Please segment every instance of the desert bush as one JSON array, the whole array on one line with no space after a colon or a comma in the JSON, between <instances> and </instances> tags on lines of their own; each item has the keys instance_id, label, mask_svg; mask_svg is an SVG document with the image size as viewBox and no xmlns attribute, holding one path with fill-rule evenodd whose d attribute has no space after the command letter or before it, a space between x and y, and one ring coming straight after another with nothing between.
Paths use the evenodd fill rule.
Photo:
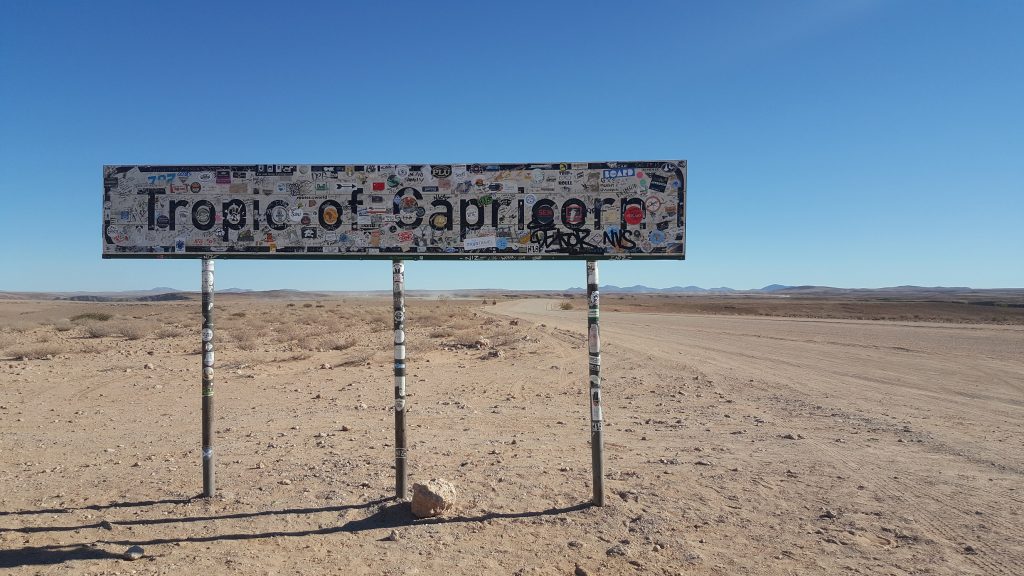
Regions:
<instances>
[{"instance_id":1,"label":"desert bush","mask_svg":"<svg viewBox=\"0 0 1024 576\"><path fill-rule=\"evenodd\" d=\"M455 334L455 330L450 327L444 326L446 327L438 327L433 329L428 332L428 337L433 338L445 338L453 336Z\"/></svg>"},{"instance_id":2,"label":"desert bush","mask_svg":"<svg viewBox=\"0 0 1024 576\"><path fill-rule=\"evenodd\" d=\"M144 338L155 330L152 325L145 323L130 323L122 326L119 329L120 334L131 340L139 340Z\"/></svg>"},{"instance_id":3,"label":"desert bush","mask_svg":"<svg viewBox=\"0 0 1024 576\"><path fill-rule=\"evenodd\" d=\"M369 350L360 350L352 353L343 358L339 363L339 365L349 367L361 365L367 363L372 359L374 352Z\"/></svg>"},{"instance_id":4,"label":"desert bush","mask_svg":"<svg viewBox=\"0 0 1024 576\"><path fill-rule=\"evenodd\" d=\"M155 335L158 339L171 338L177 337L183 334L178 328L167 326L156 330Z\"/></svg>"},{"instance_id":5,"label":"desert bush","mask_svg":"<svg viewBox=\"0 0 1024 576\"><path fill-rule=\"evenodd\" d=\"M574 308L573 302L569 301L562 301L559 306L560 310L570 310Z\"/></svg>"},{"instance_id":6,"label":"desert bush","mask_svg":"<svg viewBox=\"0 0 1024 576\"><path fill-rule=\"evenodd\" d=\"M59 332L66 332L71 330L75 328L75 326L70 320L65 319L59 320L53 324L54 329Z\"/></svg>"},{"instance_id":7,"label":"desert bush","mask_svg":"<svg viewBox=\"0 0 1024 576\"><path fill-rule=\"evenodd\" d=\"M351 348L357 344L357 340L352 337L332 341L328 343L328 348L332 350L341 351Z\"/></svg>"},{"instance_id":8,"label":"desert bush","mask_svg":"<svg viewBox=\"0 0 1024 576\"><path fill-rule=\"evenodd\" d=\"M103 323L95 323L86 325L85 329L87 336L94 338L100 338L112 336L119 333L116 327L112 325Z\"/></svg>"},{"instance_id":9,"label":"desert bush","mask_svg":"<svg viewBox=\"0 0 1024 576\"><path fill-rule=\"evenodd\" d=\"M111 314L102 312L88 312L73 316L70 320L73 322L79 322L92 320L101 322L109 320L113 317Z\"/></svg>"},{"instance_id":10,"label":"desert bush","mask_svg":"<svg viewBox=\"0 0 1024 576\"><path fill-rule=\"evenodd\" d=\"M36 344L15 348L9 351L8 355L15 358L28 359L41 359L59 354L65 351L61 346L51 343Z\"/></svg>"},{"instance_id":11,"label":"desert bush","mask_svg":"<svg viewBox=\"0 0 1024 576\"><path fill-rule=\"evenodd\" d=\"M230 314L230 317L237 318L242 318L246 316L246 312L236 312Z\"/></svg>"},{"instance_id":12,"label":"desert bush","mask_svg":"<svg viewBox=\"0 0 1024 576\"><path fill-rule=\"evenodd\" d=\"M313 306L313 304L311 303L305 303L301 306L303 306L303 308L312 308Z\"/></svg>"}]
</instances>

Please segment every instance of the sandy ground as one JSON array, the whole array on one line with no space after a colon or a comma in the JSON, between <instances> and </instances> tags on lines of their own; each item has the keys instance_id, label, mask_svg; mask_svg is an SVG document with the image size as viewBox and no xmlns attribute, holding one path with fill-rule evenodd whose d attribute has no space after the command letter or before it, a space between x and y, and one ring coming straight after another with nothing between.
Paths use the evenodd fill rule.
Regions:
<instances>
[{"instance_id":1,"label":"sandy ground","mask_svg":"<svg viewBox=\"0 0 1024 576\"><path fill-rule=\"evenodd\" d=\"M460 490L457 512L441 520L416 521L394 496L390 302L367 300L290 303L226 298L218 301L216 416L218 497L195 499L200 489L198 303L84 304L57 302L0 302L0 532L0 571L11 573L128 574L573 574L576 567L593 574L1024 574L1024 327L612 312L602 315L608 506L589 507L591 492L584 311L560 309L555 300L523 300L498 303L411 302L409 316L411 481L447 478ZM135 543L145 548L145 558L130 563L119 556ZM100 311L112 319L67 318ZM490 347L467 346L484 338Z\"/></svg>"}]
</instances>

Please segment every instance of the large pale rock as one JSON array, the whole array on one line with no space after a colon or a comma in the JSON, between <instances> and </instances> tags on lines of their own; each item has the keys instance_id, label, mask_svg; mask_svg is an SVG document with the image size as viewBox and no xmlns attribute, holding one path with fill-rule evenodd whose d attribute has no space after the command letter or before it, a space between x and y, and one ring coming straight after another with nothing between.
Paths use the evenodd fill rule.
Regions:
<instances>
[{"instance_id":1,"label":"large pale rock","mask_svg":"<svg viewBox=\"0 0 1024 576\"><path fill-rule=\"evenodd\" d=\"M439 516L452 509L456 501L457 494L454 485L444 479L432 479L425 484L415 483L413 487L413 494L411 508L413 515L419 518L426 518Z\"/></svg>"}]
</instances>

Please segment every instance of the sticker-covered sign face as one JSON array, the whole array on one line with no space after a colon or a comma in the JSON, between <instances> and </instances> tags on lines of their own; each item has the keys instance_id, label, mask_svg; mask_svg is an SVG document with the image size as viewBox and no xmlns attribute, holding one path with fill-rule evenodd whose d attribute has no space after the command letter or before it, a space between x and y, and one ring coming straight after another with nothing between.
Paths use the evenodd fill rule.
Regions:
<instances>
[{"instance_id":1,"label":"sticker-covered sign face","mask_svg":"<svg viewBox=\"0 0 1024 576\"><path fill-rule=\"evenodd\" d=\"M214 256L221 258L582 259L684 259L687 162L658 160L631 162L393 165L140 165L104 167L103 256L107 258L173 258Z\"/></svg>"}]
</instances>

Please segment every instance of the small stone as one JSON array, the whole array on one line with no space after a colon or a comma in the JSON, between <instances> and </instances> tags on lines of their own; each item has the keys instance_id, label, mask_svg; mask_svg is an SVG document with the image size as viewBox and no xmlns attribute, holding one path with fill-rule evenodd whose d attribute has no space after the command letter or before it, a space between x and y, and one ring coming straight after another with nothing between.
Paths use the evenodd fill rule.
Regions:
<instances>
[{"instance_id":1,"label":"small stone","mask_svg":"<svg viewBox=\"0 0 1024 576\"><path fill-rule=\"evenodd\" d=\"M491 342L485 338L480 338L475 341L474 344L478 349L488 348L491 346Z\"/></svg>"},{"instance_id":2,"label":"small stone","mask_svg":"<svg viewBox=\"0 0 1024 576\"><path fill-rule=\"evenodd\" d=\"M973 555L978 553L976 548L970 545L965 545L963 548L963 553L969 555Z\"/></svg>"},{"instance_id":3,"label":"small stone","mask_svg":"<svg viewBox=\"0 0 1024 576\"><path fill-rule=\"evenodd\" d=\"M322 363L319 368L322 369L332 369L332 365L328 363Z\"/></svg>"},{"instance_id":4,"label":"small stone","mask_svg":"<svg viewBox=\"0 0 1024 576\"><path fill-rule=\"evenodd\" d=\"M143 547L136 545L130 547L125 551L123 555L126 560L134 561L139 559L143 557L145 553Z\"/></svg>"},{"instance_id":5,"label":"small stone","mask_svg":"<svg viewBox=\"0 0 1024 576\"><path fill-rule=\"evenodd\" d=\"M104 520L99 523L99 527L106 530L113 530L113 525L109 522L110 521Z\"/></svg>"},{"instance_id":6,"label":"small stone","mask_svg":"<svg viewBox=\"0 0 1024 576\"><path fill-rule=\"evenodd\" d=\"M289 479L286 478L279 481L280 486L281 485L291 485L292 483L293 482Z\"/></svg>"},{"instance_id":7,"label":"small stone","mask_svg":"<svg viewBox=\"0 0 1024 576\"><path fill-rule=\"evenodd\" d=\"M818 517L826 519L836 519L840 516L837 512L831 509L823 509L822 514Z\"/></svg>"},{"instance_id":8,"label":"small stone","mask_svg":"<svg viewBox=\"0 0 1024 576\"><path fill-rule=\"evenodd\" d=\"M590 572L578 564L576 564L574 571L574 576L590 576L591 574Z\"/></svg>"},{"instance_id":9,"label":"small stone","mask_svg":"<svg viewBox=\"0 0 1024 576\"><path fill-rule=\"evenodd\" d=\"M695 462L696 465L705 466L712 466L712 465L711 461L704 459L700 459Z\"/></svg>"},{"instance_id":10,"label":"small stone","mask_svg":"<svg viewBox=\"0 0 1024 576\"><path fill-rule=\"evenodd\" d=\"M583 543L577 540L570 540L567 544L568 548L578 549L582 549L584 545L583 544Z\"/></svg>"},{"instance_id":11,"label":"small stone","mask_svg":"<svg viewBox=\"0 0 1024 576\"><path fill-rule=\"evenodd\" d=\"M262 462L258 462L255 466L256 469L262 469L266 468L266 464L265 463L261 461Z\"/></svg>"},{"instance_id":12,"label":"small stone","mask_svg":"<svg viewBox=\"0 0 1024 576\"><path fill-rule=\"evenodd\" d=\"M351 430L351 428L350 427L346 425L342 425L340 429L343 432L347 432Z\"/></svg>"},{"instance_id":13,"label":"small stone","mask_svg":"<svg viewBox=\"0 0 1024 576\"><path fill-rule=\"evenodd\" d=\"M452 509L456 501L457 493L454 485L444 479L432 479L425 484L415 483L413 487L413 493L411 508L413 515L419 518L426 518L439 516Z\"/></svg>"},{"instance_id":14,"label":"small stone","mask_svg":"<svg viewBox=\"0 0 1024 576\"><path fill-rule=\"evenodd\" d=\"M389 535L384 538L385 541L396 542L400 540L400 537L397 531L397 530L392 529Z\"/></svg>"},{"instance_id":15,"label":"small stone","mask_svg":"<svg viewBox=\"0 0 1024 576\"><path fill-rule=\"evenodd\" d=\"M617 544L609 549L605 552L609 556L620 556L624 557L629 555L629 552L627 548L621 544Z\"/></svg>"},{"instance_id":16,"label":"small stone","mask_svg":"<svg viewBox=\"0 0 1024 576\"><path fill-rule=\"evenodd\" d=\"M150 370L154 369L154 365L151 363L147 363L142 367L145 369Z\"/></svg>"},{"instance_id":17,"label":"small stone","mask_svg":"<svg viewBox=\"0 0 1024 576\"><path fill-rule=\"evenodd\" d=\"M792 433L788 433L780 436L782 437L780 438L791 440L797 440L797 436Z\"/></svg>"}]
</instances>

